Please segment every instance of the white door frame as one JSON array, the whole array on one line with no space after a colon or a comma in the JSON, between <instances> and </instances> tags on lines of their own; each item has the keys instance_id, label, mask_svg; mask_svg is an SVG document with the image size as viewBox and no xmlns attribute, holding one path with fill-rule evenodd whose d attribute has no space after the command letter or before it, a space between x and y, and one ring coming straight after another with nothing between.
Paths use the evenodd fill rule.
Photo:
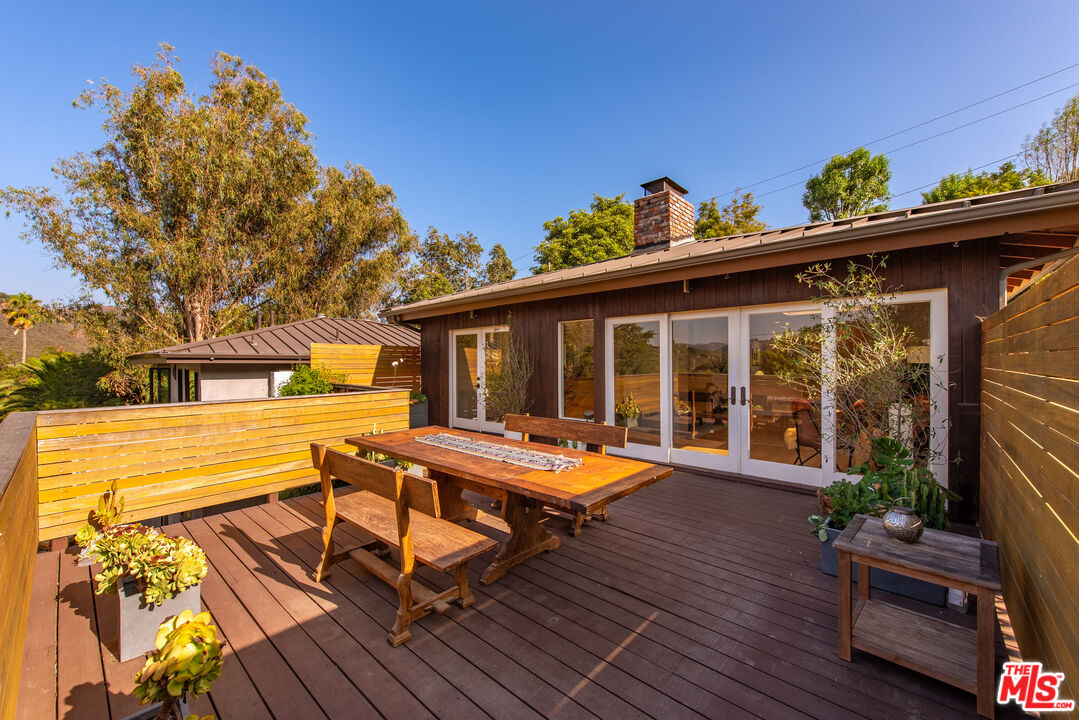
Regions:
<instances>
[{"instance_id":1,"label":"white door frame","mask_svg":"<svg viewBox=\"0 0 1079 720\"><path fill-rule=\"evenodd\" d=\"M449 332L449 381L447 386L449 390L449 426L483 432L503 433L505 424L486 420L485 398L482 390L485 386L486 374L485 337L488 332L507 331L507 325L495 325L453 330ZM457 417L457 370L456 337L464 335L476 335L477 357L477 374L476 401L477 415L475 419Z\"/></svg>"},{"instance_id":2,"label":"white door frame","mask_svg":"<svg viewBox=\"0 0 1079 720\"><path fill-rule=\"evenodd\" d=\"M666 463L670 460L668 449L671 443L671 427L672 423L669 411L669 400L665 402L663 398L669 398L672 392L672 385L670 377L669 323L667 314L646 315L609 318L605 320L605 393L606 417L612 425L616 422L614 407L616 403L614 396L614 354L613 349L614 327L618 325L651 322L657 322L660 330L659 339L660 373L660 446L652 446L627 442L626 448L608 448L609 453L657 462Z\"/></svg>"}]
</instances>

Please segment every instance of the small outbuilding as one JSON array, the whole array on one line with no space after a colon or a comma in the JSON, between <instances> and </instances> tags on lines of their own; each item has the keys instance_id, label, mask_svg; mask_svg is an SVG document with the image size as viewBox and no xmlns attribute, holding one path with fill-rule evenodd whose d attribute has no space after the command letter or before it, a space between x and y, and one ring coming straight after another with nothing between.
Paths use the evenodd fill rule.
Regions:
<instances>
[{"instance_id":1,"label":"small outbuilding","mask_svg":"<svg viewBox=\"0 0 1079 720\"><path fill-rule=\"evenodd\" d=\"M332 318L320 315L315 318L270 326L235 334L153 350L129 356L131 363L150 365L150 402L214 401L273 397L281 383L286 381L296 365L320 365L342 376L343 381L349 384L419 388L420 334L410 326L349 318Z\"/></svg>"}]
</instances>

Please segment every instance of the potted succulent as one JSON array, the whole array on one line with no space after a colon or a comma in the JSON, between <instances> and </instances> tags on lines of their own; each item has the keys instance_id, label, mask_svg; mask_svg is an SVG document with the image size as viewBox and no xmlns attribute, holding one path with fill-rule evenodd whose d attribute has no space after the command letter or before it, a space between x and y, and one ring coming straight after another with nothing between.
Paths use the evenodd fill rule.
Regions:
<instances>
[{"instance_id":1,"label":"potted succulent","mask_svg":"<svg viewBox=\"0 0 1079 720\"><path fill-rule=\"evenodd\" d=\"M180 720L186 717L190 720L194 715L188 716L186 702L188 695L194 697L209 691L211 685L221 674L223 662L221 644L217 637L217 628L211 624L211 616L206 611L195 615L187 610L161 624L155 637L154 650L135 677L136 685L134 692L141 704L154 703L159 704L126 719L131 720ZM202 720L213 720L211 715Z\"/></svg>"},{"instance_id":2,"label":"potted succulent","mask_svg":"<svg viewBox=\"0 0 1079 720\"><path fill-rule=\"evenodd\" d=\"M616 424L629 428L637 427L638 419L643 412L631 393L615 406Z\"/></svg>"},{"instance_id":3,"label":"potted succulent","mask_svg":"<svg viewBox=\"0 0 1079 720\"><path fill-rule=\"evenodd\" d=\"M947 527L947 501L960 499L959 495L939 485L929 469L916 464L910 451L899 441L885 436L873 441L870 461L850 468L849 472L863 476L856 482L839 480L818 491L820 513L809 517L813 532L821 541L821 571L833 575L838 575L838 558L832 543L856 514L881 516L897 501L905 499L927 528L942 529ZM943 607L946 603L947 588L876 569L871 576L871 586Z\"/></svg>"},{"instance_id":4,"label":"potted succulent","mask_svg":"<svg viewBox=\"0 0 1079 720\"><path fill-rule=\"evenodd\" d=\"M101 563L101 570L95 577L97 594L119 594L119 660L123 662L153 649L155 637L162 619L189 610L197 613L201 608L199 584L209 570L205 554L196 543L184 537L170 538L156 529L138 524L120 524L124 501L118 497L115 482L113 488L99 499L98 508L91 516L91 522L77 531L76 540L82 549L78 561L84 564Z\"/></svg>"}]
</instances>

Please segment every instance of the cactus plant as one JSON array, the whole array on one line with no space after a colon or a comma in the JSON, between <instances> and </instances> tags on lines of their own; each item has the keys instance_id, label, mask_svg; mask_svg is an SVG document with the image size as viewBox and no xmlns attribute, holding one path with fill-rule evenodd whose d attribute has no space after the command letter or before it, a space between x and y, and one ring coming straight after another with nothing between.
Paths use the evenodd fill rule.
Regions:
<instances>
[{"instance_id":1,"label":"cactus plant","mask_svg":"<svg viewBox=\"0 0 1079 720\"><path fill-rule=\"evenodd\" d=\"M211 616L207 611L194 615L188 610L161 623L155 642L155 650L135 677L136 685L134 692L141 704L156 702L163 703L154 720L166 720L171 717L180 699L188 695L195 696L208 692L212 683L221 674L223 662L221 644L217 638L217 628L211 624Z\"/></svg>"}]
</instances>

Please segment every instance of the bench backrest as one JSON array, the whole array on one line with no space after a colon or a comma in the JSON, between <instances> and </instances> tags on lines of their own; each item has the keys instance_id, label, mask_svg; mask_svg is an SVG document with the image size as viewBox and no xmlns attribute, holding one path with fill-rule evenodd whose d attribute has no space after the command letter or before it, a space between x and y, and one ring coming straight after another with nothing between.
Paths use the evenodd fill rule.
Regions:
<instances>
[{"instance_id":1,"label":"bench backrest","mask_svg":"<svg viewBox=\"0 0 1079 720\"><path fill-rule=\"evenodd\" d=\"M539 435L545 437L583 442L591 446L597 446L600 453L604 453L607 446L622 448L626 446L628 428L573 420L509 414L505 419L505 429L514 432L522 432L524 440L528 440L530 435Z\"/></svg>"},{"instance_id":2,"label":"bench backrest","mask_svg":"<svg viewBox=\"0 0 1079 720\"><path fill-rule=\"evenodd\" d=\"M406 507L415 509L433 517L440 517L440 511L436 484L428 479L405 473L400 469L394 469L312 442L311 447L313 466L319 470L323 485L324 501L328 494L332 497L332 478L336 478Z\"/></svg>"}]
</instances>

